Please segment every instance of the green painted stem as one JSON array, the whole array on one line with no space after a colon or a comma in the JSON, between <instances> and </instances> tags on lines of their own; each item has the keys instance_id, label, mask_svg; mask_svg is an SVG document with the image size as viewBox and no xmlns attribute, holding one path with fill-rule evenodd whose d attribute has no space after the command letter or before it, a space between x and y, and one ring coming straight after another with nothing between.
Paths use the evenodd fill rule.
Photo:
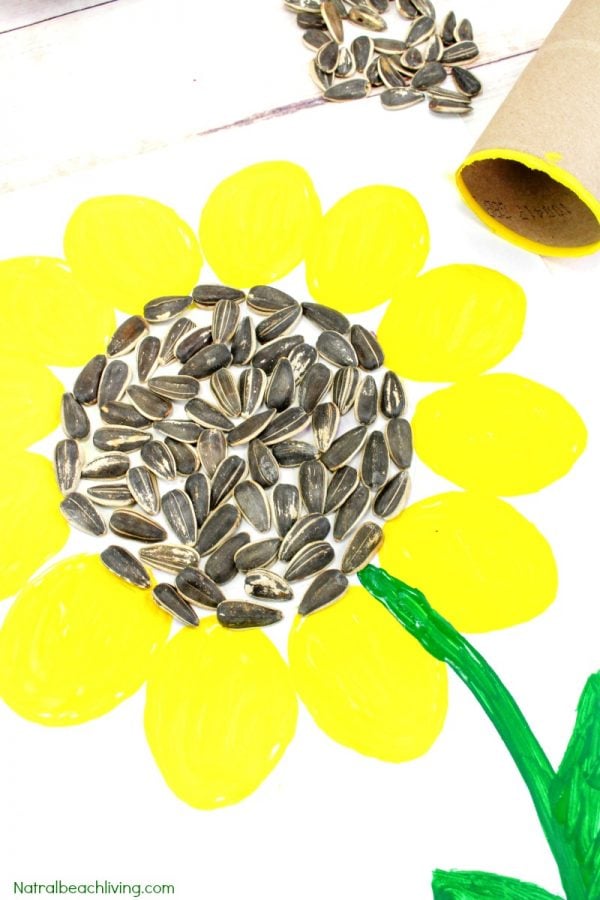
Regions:
<instances>
[{"instance_id":1,"label":"green painted stem","mask_svg":"<svg viewBox=\"0 0 600 900\"><path fill-rule=\"evenodd\" d=\"M555 777L554 770L515 701L493 670L471 644L455 630L453 626L433 609L421 592L392 577L382 569L369 565L357 574L361 583L421 644L432 656L448 664L462 680L481 705L508 749L528 789L547 840L558 867L567 900L590 900L578 863L560 825L553 816L549 796L550 787Z\"/></svg>"}]
</instances>

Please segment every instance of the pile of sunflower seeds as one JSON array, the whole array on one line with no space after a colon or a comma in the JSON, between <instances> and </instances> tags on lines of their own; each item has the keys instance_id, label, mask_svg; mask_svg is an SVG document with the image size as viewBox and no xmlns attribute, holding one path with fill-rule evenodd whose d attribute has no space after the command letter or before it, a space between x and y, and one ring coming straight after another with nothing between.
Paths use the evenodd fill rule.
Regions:
<instances>
[{"instance_id":1,"label":"pile of sunflower seeds","mask_svg":"<svg viewBox=\"0 0 600 900\"><path fill-rule=\"evenodd\" d=\"M483 90L479 78L459 64L475 59L480 53L473 39L473 29L468 19L458 20L451 11L440 24L436 24L436 12L431 0L395 0L395 7L400 16L411 23L402 39L374 37L363 34L345 43L344 22L377 34L387 30L387 23L383 16L393 4L387 0L284 0L284 5L296 15L297 24L303 31L303 43L316 54L310 63L310 75L327 100L336 102L364 98L375 88L383 88L380 97L383 108L390 110L404 109L428 100L430 110L436 114L465 115L472 110L472 99ZM454 83L452 89L441 87L450 72Z\"/></svg>"},{"instance_id":2,"label":"pile of sunflower seeds","mask_svg":"<svg viewBox=\"0 0 600 900\"><path fill-rule=\"evenodd\" d=\"M185 625L198 625L197 608L214 610L223 625L236 628L262 626L281 620L282 610L262 603L294 600L294 583L312 579L297 609L304 616L342 597L348 586L348 577L368 563L383 543L382 521L398 515L406 501L412 452L411 424L403 417L406 397L397 374L381 368L385 357L375 335L334 309L315 303L300 303L274 286L255 286L247 293L227 286L197 285L190 296L160 297L146 304L142 315L131 316L117 328L105 352L92 358L79 373L71 391L62 397L61 418L66 437L55 446L56 479L64 497L59 508L71 526L99 538L109 531L135 548L113 543L100 553L102 561L117 576L144 589L153 584L147 567L174 576L174 582L161 581L152 588L155 602ZM248 600L228 599L221 587L242 573ZM313 345L294 330L301 320L318 335ZM335 552L333 542L344 542L340 568L333 567ZM190 317L192 311L210 322L202 325ZM89 419L93 413L100 421L95 429ZM107 523L102 510L112 509ZM363 520L370 510L374 519Z\"/></svg>"}]
</instances>

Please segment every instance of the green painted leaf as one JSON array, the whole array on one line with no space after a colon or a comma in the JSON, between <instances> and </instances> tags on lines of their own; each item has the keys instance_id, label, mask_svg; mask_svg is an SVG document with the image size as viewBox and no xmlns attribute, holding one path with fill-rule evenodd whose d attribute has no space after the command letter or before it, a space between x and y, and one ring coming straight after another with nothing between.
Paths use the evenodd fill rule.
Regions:
<instances>
[{"instance_id":1,"label":"green painted leaf","mask_svg":"<svg viewBox=\"0 0 600 900\"><path fill-rule=\"evenodd\" d=\"M554 816L564 827L566 836L580 865L584 881L591 897L600 896L600 672L590 675L579 701L575 727L550 792Z\"/></svg>"},{"instance_id":2,"label":"green painted leaf","mask_svg":"<svg viewBox=\"0 0 600 900\"><path fill-rule=\"evenodd\" d=\"M536 885L500 875L475 871L447 871L435 870L432 883L434 900L562 900L557 895L551 894Z\"/></svg>"}]
</instances>

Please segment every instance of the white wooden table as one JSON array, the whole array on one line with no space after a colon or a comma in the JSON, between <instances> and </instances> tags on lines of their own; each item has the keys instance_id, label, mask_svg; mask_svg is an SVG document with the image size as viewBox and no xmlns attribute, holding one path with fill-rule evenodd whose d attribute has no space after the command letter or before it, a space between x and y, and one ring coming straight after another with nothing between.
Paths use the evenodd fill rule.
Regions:
<instances>
[{"instance_id":1,"label":"white wooden table","mask_svg":"<svg viewBox=\"0 0 600 900\"><path fill-rule=\"evenodd\" d=\"M309 57L293 17L275 0L4 0L0 4L0 257L36 253L60 256L63 227L76 203L97 193L141 193L171 204L194 226L206 195L222 177L253 161L278 158L296 160L311 172L325 209L347 190L369 183L395 183L415 192L428 215L433 236L429 266L461 261L494 265L523 281L530 299L525 340L499 369L519 372L558 388L578 407L590 429L590 448L572 475L540 494L516 499L514 504L542 529L556 549L561 573L561 593L552 610L532 623L475 641L513 688L554 763L559 760L572 723L572 711L586 676L598 667L597 589L595 499L598 495L599 447L597 320L598 257L572 261L539 260L496 239L464 208L452 184L452 174L566 5L565 0L539 2L459 0L454 11L471 19L483 53L475 68L486 89L467 120L440 120L419 107L395 114L383 111L376 97L342 106L324 104L306 73ZM406 767L387 766L343 750L323 737L306 713L301 714L299 735L271 779L246 803L217 813L201 814L180 804L161 784L143 737L141 692L105 718L79 728L50 731L26 724L0 705L0 898L12 897L12 880L147 881L175 883L177 900L262 900L339 897L348 900L428 900L431 868L477 868L519 877L560 893L560 885L528 798L503 748L467 693L453 681L448 721L441 739L426 757ZM446 488L443 480L423 471L416 498ZM590 626L581 637L576 617L585 616Z\"/></svg>"}]
</instances>

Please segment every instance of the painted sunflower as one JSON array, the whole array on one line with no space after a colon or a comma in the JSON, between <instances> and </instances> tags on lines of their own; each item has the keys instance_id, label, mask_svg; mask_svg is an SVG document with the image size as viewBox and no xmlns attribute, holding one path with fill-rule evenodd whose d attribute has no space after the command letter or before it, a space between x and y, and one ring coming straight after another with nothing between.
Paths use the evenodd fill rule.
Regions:
<instances>
[{"instance_id":1,"label":"painted sunflower","mask_svg":"<svg viewBox=\"0 0 600 900\"><path fill-rule=\"evenodd\" d=\"M449 265L420 274L429 250L428 224L417 201L403 189L375 184L349 193L324 214L308 174L294 163L272 162L251 166L222 181L211 194L200 217L199 237L171 208L139 196L102 196L85 201L74 211L64 234L64 260L41 257L10 259L0 264L3 323L0 358L5 417L13 426L2 437L0 589L4 598L18 592L0 631L0 697L21 716L47 726L78 724L106 713L147 683L145 725L149 746L167 783L182 800L204 810L234 803L251 794L275 766L295 733L298 694L322 730L339 743L382 760L401 763L427 752L441 730L447 706L447 669L428 655L360 586L352 587L339 603L293 622L288 639L289 664L262 630L227 631L211 617L170 637L172 620L151 602L149 594L115 579L94 555L70 555L35 575L65 545L70 530L58 511L60 497L48 458L26 449L57 427L63 385L47 366L78 366L103 349L115 326L115 309L134 315L150 297L189 292L198 279L204 257L222 283L243 287L280 280L304 261L308 291L318 301L356 315L380 306L379 336L389 365L418 391L432 382L443 382L418 402L413 420L416 453L423 463L460 488L415 503L386 525L381 563L398 577L422 589L436 609L463 631L482 632L516 625L540 614L556 597L557 573L552 551L540 532L501 497L534 492L566 474L585 447L586 429L576 411L555 391L512 373L482 374L500 362L521 338L526 302L521 287L499 272L473 265ZM16 357L13 337L27 322L28 359Z\"/></svg>"}]
</instances>

